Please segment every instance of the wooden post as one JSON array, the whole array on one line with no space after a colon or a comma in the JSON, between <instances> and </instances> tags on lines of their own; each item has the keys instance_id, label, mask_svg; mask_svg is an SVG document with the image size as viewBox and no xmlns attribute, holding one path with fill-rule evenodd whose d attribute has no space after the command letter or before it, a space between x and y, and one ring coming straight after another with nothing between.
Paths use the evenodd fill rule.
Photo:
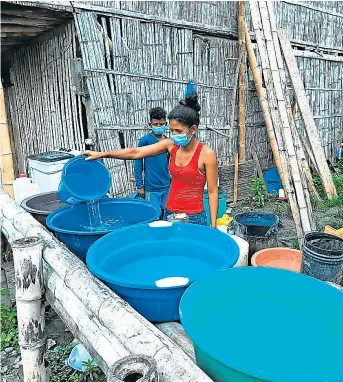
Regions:
<instances>
[{"instance_id":1,"label":"wooden post","mask_svg":"<svg viewBox=\"0 0 343 382\"><path fill-rule=\"evenodd\" d=\"M234 177L234 188L233 203L235 207L237 205L238 195L238 180L239 162L239 155L238 152L235 156L235 160Z\"/></svg>"},{"instance_id":2,"label":"wooden post","mask_svg":"<svg viewBox=\"0 0 343 382\"><path fill-rule=\"evenodd\" d=\"M325 153L320 140L317 129L306 93L300 74L292 47L285 30L279 30L278 32L281 48L295 93L297 100L298 106L304 122L305 129L307 133L314 157L328 198L331 198L337 194L328 165L326 160Z\"/></svg>"},{"instance_id":3,"label":"wooden post","mask_svg":"<svg viewBox=\"0 0 343 382\"><path fill-rule=\"evenodd\" d=\"M262 112L266 126L267 133L272 151L276 167L277 167L282 184L286 191L288 191L286 185L278 147L276 138L270 113L268 103L266 97L266 92L263 86L262 77L259 71L255 54L253 48L252 44L246 24L245 23L246 45L249 62L253 75L253 77L259 100Z\"/></svg>"},{"instance_id":4,"label":"wooden post","mask_svg":"<svg viewBox=\"0 0 343 382\"><path fill-rule=\"evenodd\" d=\"M43 293L43 281L42 258L43 243L41 239L37 237L29 237L13 241L12 243L13 255L15 271L16 297L19 337L19 342L22 358L24 378L25 382L47 382L47 375L44 362L44 358L46 342L44 335L45 320L44 315L44 308L41 301Z\"/></svg>"},{"instance_id":5,"label":"wooden post","mask_svg":"<svg viewBox=\"0 0 343 382\"><path fill-rule=\"evenodd\" d=\"M246 59L242 59L240 63L239 78L239 115L238 113L239 121L239 158L241 161L245 161L246 154L245 149L245 137L246 133L245 122L245 60ZM238 29L239 37L239 48L245 49L245 1L239 1L238 5L239 9ZM245 54L242 56L245 58Z\"/></svg>"},{"instance_id":6,"label":"wooden post","mask_svg":"<svg viewBox=\"0 0 343 382\"><path fill-rule=\"evenodd\" d=\"M12 153L9 133L7 121L4 93L2 82L0 80L0 148L1 160L0 158L1 175L0 177L4 191L13 197L13 188L14 174Z\"/></svg>"}]
</instances>

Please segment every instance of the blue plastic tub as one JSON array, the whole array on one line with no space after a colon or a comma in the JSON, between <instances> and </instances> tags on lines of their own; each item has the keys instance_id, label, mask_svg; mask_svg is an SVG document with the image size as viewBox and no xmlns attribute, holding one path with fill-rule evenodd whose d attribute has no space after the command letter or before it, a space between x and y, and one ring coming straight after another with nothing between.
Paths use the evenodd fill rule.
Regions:
<instances>
[{"instance_id":1,"label":"blue plastic tub","mask_svg":"<svg viewBox=\"0 0 343 382\"><path fill-rule=\"evenodd\" d=\"M93 200L99 200L109 191L111 183L111 177L109 172L105 165L100 160L90 161L86 161L84 156L77 156L67 162L62 170L61 180L58 191L59 196L62 201L68 204L73 205L83 202Z\"/></svg>"},{"instance_id":2,"label":"blue plastic tub","mask_svg":"<svg viewBox=\"0 0 343 382\"><path fill-rule=\"evenodd\" d=\"M102 280L148 320L156 322L174 321L179 319L179 302L182 295L188 286L195 281L217 270L232 267L237 261L239 254L239 249L235 241L229 236L217 230L197 225L178 223L160 222L129 227L110 234L93 244L87 253L87 264L92 273Z\"/></svg>"},{"instance_id":3,"label":"blue plastic tub","mask_svg":"<svg viewBox=\"0 0 343 382\"><path fill-rule=\"evenodd\" d=\"M226 196L224 192L220 190L218 192L218 209L217 218L219 218L223 216L226 212L227 207L226 204ZM209 204L209 200L208 191L204 189L204 196L203 201L206 214L207 218L208 226L210 226L211 222Z\"/></svg>"},{"instance_id":4,"label":"blue plastic tub","mask_svg":"<svg viewBox=\"0 0 343 382\"><path fill-rule=\"evenodd\" d=\"M279 194L279 190L283 188L282 186L281 179L278 172L277 168L271 168L271 169L265 172L263 176L268 193L272 194L275 193Z\"/></svg>"},{"instance_id":5,"label":"blue plastic tub","mask_svg":"<svg viewBox=\"0 0 343 382\"><path fill-rule=\"evenodd\" d=\"M342 358L343 350L343 293L330 285L307 276L286 270L258 267L241 267L218 272L193 284L185 293L180 304L180 314L183 327L194 343L197 364L215 381L255 382L260 381L291 382L343 382Z\"/></svg>"},{"instance_id":6,"label":"blue plastic tub","mask_svg":"<svg viewBox=\"0 0 343 382\"><path fill-rule=\"evenodd\" d=\"M117 229L140 223L145 223L154 221L159 218L159 213L158 209L148 202L122 198L104 199L100 201L100 210L102 221L106 224L101 227L101 230L94 230L89 225L89 218L87 204L83 203L58 209L48 216L46 223L49 228L54 231L58 239L65 243L68 248L83 261L85 261L87 252L90 246L97 240L103 236Z\"/></svg>"}]
</instances>

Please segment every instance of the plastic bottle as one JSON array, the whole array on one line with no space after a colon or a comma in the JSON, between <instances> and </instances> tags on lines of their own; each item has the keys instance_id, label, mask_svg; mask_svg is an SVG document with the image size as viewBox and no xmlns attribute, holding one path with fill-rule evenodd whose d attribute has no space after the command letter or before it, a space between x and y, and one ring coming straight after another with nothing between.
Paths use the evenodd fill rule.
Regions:
<instances>
[{"instance_id":1,"label":"plastic bottle","mask_svg":"<svg viewBox=\"0 0 343 382\"><path fill-rule=\"evenodd\" d=\"M247 241L233 234L228 233L228 228L225 226L220 226L216 227L222 232L228 234L237 244L239 248L240 254L236 264L233 267L248 266L248 262L249 244Z\"/></svg>"},{"instance_id":2,"label":"plastic bottle","mask_svg":"<svg viewBox=\"0 0 343 382\"><path fill-rule=\"evenodd\" d=\"M35 179L27 178L26 174L20 174L19 177L14 180L13 184L13 188L15 201L19 204L25 199L28 197L39 194L40 190L38 185Z\"/></svg>"},{"instance_id":3,"label":"plastic bottle","mask_svg":"<svg viewBox=\"0 0 343 382\"><path fill-rule=\"evenodd\" d=\"M79 344L73 348L69 356L65 361L66 365L71 367L76 370L83 372L86 370L87 366L84 365L83 362L91 361L95 364L92 357L91 356L82 344Z\"/></svg>"}]
</instances>

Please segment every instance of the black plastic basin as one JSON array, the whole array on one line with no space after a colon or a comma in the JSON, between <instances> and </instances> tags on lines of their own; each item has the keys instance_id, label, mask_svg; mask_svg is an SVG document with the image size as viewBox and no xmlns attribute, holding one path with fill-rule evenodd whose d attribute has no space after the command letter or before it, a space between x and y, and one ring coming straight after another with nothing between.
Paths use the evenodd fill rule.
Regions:
<instances>
[{"instance_id":1,"label":"black plastic basin","mask_svg":"<svg viewBox=\"0 0 343 382\"><path fill-rule=\"evenodd\" d=\"M21 206L28 212L32 214L34 218L40 222L41 224L45 225L46 219L49 214L57 209L66 206L60 199L57 192L49 192L47 193L43 193L29 197L22 201Z\"/></svg>"}]
</instances>

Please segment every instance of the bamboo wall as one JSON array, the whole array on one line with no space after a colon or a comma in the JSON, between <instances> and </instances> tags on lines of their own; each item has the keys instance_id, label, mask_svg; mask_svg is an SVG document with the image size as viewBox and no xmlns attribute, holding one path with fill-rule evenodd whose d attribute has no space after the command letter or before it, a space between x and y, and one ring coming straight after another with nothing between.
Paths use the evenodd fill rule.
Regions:
<instances>
[{"instance_id":1,"label":"bamboo wall","mask_svg":"<svg viewBox=\"0 0 343 382\"><path fill-rule=\"evenodd\" d=\"M62 148L83 149L84 135L81 112L81 103L80 97L74 95L71 88L71 77L70 60L76 56L76 37L73 23L50 33L43 39L27 46L23 46L15 50L11 59L10 78L12 85L6 88L8 116L12 132L17 172L26 172L27 156L34 154L50 151Z\"/></svg>"},{"instance_id":2,"label":"bamboo wall","mask_svg":"<svg viewBox=\"0 0 343 382\"><path fill-rule=\"evenodd\" d=\"M86 3L94 7L93 13L82 13L78 19L77 32L88 81L98 141L101 149L107 150L136 145L139 138L147 132L148 109L159 105L170 111L182 97L186 82L191 78L198 84L202 109L199 138L215 150L220 159L232 159L237 147L238 134L237 111L232 133L228 127L232 92L238 54L237 31L237 2L194 2L94 1ZM83 140L83 128L80 116L80 99L72 94L67 63L76 55L75 36L71 26L65 33L48 41L23 48L16 53L13 58L17 86L9 89L12 110L11 115L13 129L19 140L17 145L21 164L25 161L25 155L42 150L46 147L55 148L58 139L58 146L81 148ZM343 61L343 11L342 2L310 2L293 4L289 1L274 2L278 26L288 30L294 45L300 49L320 50L323 54L313 57L298 57L298 62L326 154L329 159L333 159L336 147L342 139L343 125ZM256 151L263 168L274 165L250 69L246 66L246 140L247 160ZM126 195L134 189L132 163L108 160L113 177L113 191L115 195ZM37 81L25 77L23 73L33 73L34 78L38 78L44 91L29 98L32 105L43 100L43 105L35 106L37 112L28 111L28 102L21 109L27 114L17 113L14 104L25 92L30 94L30 81ZM61 90L51 91L54 82L64 75L65 91L70 101L71 118L67 119L56 101ZM168 26L162 22L147 22L137 17L109 16L112 8L168 19L172 23ZM40 76L37 66L38 57L51 61L49 75ZM27 144L26 137L40 137L48 123L51 134ZM60 52L67 58L63 64L50 59ZM206 128L211 127L231 136L231 140ZM230 38L215 30L223 27L232 34ZM30 127L23 125L24 115L30 115ZM104 33L103 38L99 33L95 22L101 23ZM111 52L106 42L107 36L112 40L114 48ZM172 25L173 21L193 23L185 26ZM199 32L198 25L207 25L208 32ZM297 115L297 123L301 130L301 118ZM62 137L57 134L64 129L65 133ZM30 62L29 68L21 63ZM337 56L333 59L324 53ZM250 24L249 7L247 20ZM50 101L53 107L49 110Z\"/></svg>"}]
</instances>

